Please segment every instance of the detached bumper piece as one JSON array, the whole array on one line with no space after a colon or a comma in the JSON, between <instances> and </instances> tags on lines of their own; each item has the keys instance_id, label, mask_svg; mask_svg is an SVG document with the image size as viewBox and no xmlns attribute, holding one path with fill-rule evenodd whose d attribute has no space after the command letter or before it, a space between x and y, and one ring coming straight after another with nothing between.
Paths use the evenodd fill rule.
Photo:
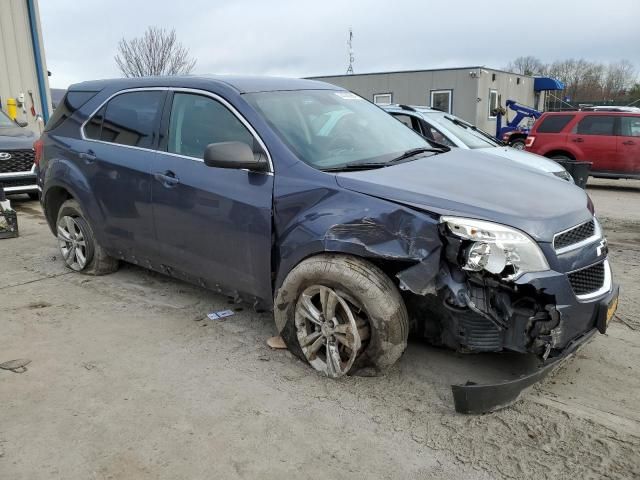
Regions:
<instances>
[{"instance_id":1,"label":"detached bumper piece","mask_svg":"<svg viewBox=\"0 0 640 480\"><path fill-rule=\"evenodd\" d=\"M583 346L590 341L597 331L593 329L570 343L558 356L548 359L546 363L533 372L522 376L518 379L492 384L480 385L469 381L463 385L451 385L456 413L479 414L492 412L511 405L530 387L535 383L543 379L555 369L567 360Z\"/></svg>"}]
</instances>

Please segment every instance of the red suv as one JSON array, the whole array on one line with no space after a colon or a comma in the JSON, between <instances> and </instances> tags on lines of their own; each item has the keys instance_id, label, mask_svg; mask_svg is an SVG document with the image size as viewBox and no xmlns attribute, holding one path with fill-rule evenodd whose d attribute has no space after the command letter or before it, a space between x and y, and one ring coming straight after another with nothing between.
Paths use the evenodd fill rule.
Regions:
<instances>
[{"instance_id":1,"label":"red suv","mask_svg":"<svg viewBox=\"0 0 640 480\"><path fill-rule=\"evenodd\" d=\"M536 122L526 140L526 150L549 158L563 160L567 159L592 162L591 175L597 177L624 178L640 178L640 113L615 112L575 111L577 112L564 112L544 113Z\"/></svg>"}]
</instances>

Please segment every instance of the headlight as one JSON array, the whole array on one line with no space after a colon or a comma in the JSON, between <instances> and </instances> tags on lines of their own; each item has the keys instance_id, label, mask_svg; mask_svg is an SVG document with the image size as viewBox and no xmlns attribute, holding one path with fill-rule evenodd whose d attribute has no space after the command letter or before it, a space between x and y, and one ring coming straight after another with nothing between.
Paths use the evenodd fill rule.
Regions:
<instances>
[{"instance_id":1,"label":"headlight","mask_svg":"<svg viewBox=\"0 0 640 480\"><path fill-rule=\"evenodd\" d=\"M572 183L576 183L575 182L573 178L569 173L569 172L563 169L563 170L552 172L554 175L564 180L568 181Z\"/></svg>"},{"instance_id":2,"label":"headlight","mask_svg":"<svg viewBox=\"0 0 640 480\"><path fill-rule=\"evenodd\" d=\"M527 272L536 272L549 270L549 266L545 257L538 245L526 234L510 227L490 222L465 218L445 216L440 219L447 226L450 233L461 239L469 241L463 248L461 262L462 269L473 271L485 270L494 274L501 275L507 279L514 279Z\"/></svg>"}]
</instances>

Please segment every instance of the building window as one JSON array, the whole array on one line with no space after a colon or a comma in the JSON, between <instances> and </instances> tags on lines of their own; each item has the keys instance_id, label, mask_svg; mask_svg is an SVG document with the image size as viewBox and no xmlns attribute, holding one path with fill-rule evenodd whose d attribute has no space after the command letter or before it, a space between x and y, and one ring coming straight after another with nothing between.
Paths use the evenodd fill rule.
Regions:
<instances>
[{"instance_id":1,"label":"building window","mask_svg":"<svg viewBox=\"0 0 640 480\"><path fill-rule=\"evenodd\" d=\"M373 97L373 102L378 105L388 105L392 104L392 93L382 93L378 94L374 94Z\"/></svg>"},{"instance_id":2,"label":"building window","mask_svg":"<svg viewBox=\"0 0 640 480\"><path fill-rule=\"evenodd\" d=\"M491 90L489 91L489 95L488 114L489 118L494 118L496 117L495 112L499 105L498 104L498 94L497 90Z\"/></svg>"},{"instance_id":3,"label":"building window","mask_svg":"<svg viewBox=\"0 0 640 480\"><path fill-rule=\"evenodd\" d=\"M452 90L432 90L430 93L430 104L431 108L442 111L448 113L452 113Z\"/></svg>"}]
</instances>

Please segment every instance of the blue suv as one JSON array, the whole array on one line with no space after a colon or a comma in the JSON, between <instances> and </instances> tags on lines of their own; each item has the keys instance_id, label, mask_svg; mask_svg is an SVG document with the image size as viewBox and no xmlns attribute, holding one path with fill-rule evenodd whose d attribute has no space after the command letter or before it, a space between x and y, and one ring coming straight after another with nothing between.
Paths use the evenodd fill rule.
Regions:
<instances>
[{"instance_id":1,"label":"blue suv","mask_svg":"<svg viewBox=\"0 0 640 480\"><path fill-rule=\"evenodd\" d=\"M503 351L527 352L540 356L541 369L498 394L486 395L488 386L470 385L453 388L458 411L483 411L516 399L518 388L528 385L606 326L616 308L618 291L608 264L606 242L585 191L503 158L478 161L488 154L434 145L361 97L329 84L305 80L250 77L169 77L94 81L73 85L46 127L40 142L38 177L44 213L69 269L90 274L114 272L120 261L131 262L274 311L275 325L290 350L317 370L333 378L360 371L382 371L397 361L405 349L410 330L435 343L466 352Z\"/></svg>"}]
</instances>

